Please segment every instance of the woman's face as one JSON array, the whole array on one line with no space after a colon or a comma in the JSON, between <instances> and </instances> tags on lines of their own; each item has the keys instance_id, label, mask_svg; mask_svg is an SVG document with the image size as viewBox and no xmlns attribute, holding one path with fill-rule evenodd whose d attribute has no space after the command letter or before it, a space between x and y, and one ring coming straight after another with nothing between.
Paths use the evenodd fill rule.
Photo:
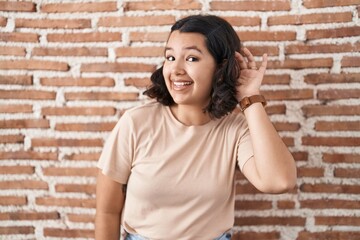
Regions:
<instances>
[{"instance_id":1,"label":"woman's face","mask_svg":"<svg viewBox=\"0 0 360 240\"><path fill-rule=\"evenodd\" d=\"M198 33L182 33L177 30L171 33L165 49L165 60L163 68L163 74L168 90L176 104L198 106L203 108L209 103L212 86L212 81L214 73L216 69L216 64L215 60L207 49L204 36Z\"/></svg>"}]
</instances>

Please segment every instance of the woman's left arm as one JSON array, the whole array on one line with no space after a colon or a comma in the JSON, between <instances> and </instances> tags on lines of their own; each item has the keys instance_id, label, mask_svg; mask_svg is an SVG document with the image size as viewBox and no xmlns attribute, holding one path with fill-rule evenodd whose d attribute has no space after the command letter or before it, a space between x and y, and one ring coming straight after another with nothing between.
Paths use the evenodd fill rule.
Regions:
<instances>
[{"instance_id":1,"label":"woman's left arm","mask_svg":"<svg viewBox=\"0 0 360 240\"><path fill-rule=\"evenodd\" d=\"M296 182L296 165L294 159L274 127L266 113L264 108L261 103L254 103L246 108L244 112L248 125L253 147L254 156L246 162L242 170L247 179L258 189L263 192L272 193L278 193L287 192L295 186ZM236 52L236 57L239 63L241 71L239 79L239 85L237 88L237 97L239 102L245 97L260 94L260 86L265 73L267 62L267 55L264 54L261 66L257 70L256 64L252 55L248 49L244 48L243 53L247 60L243 57L240 53Z\"/></svg>"}]
</instances>

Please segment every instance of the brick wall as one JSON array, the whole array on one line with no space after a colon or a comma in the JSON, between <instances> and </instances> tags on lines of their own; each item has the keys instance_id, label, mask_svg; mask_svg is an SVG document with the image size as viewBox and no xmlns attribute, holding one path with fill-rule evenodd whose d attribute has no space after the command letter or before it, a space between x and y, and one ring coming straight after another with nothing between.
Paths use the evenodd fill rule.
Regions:
<instances>
[{"instance_id":1,"label":"brick wall","mask_svg":"<svg viewBox=\"0 0 360 240\"><path fill-rule=\"evenodd\" d=\"M0 239L54 239L93 238L96 171L95 165L105 140L122 112L128 108L141 104L145 99L141 93L149 82L148 77L162 62L162 50L170 26L176 20L191 13L212 13L223 17L232 23L246 46L259 58L264 51L270 55L269 67L262 90L269 102L267 112L297 161L299 177L297 187L290 193L282 195L259 194L238 172L235 229L235 239L360 239L360 68L360 28L359 24L360 0L308 0L240 1L197 0L131 1L51 1L35 0L23 2L0 1Z\"/></svg>"}]
</instances>

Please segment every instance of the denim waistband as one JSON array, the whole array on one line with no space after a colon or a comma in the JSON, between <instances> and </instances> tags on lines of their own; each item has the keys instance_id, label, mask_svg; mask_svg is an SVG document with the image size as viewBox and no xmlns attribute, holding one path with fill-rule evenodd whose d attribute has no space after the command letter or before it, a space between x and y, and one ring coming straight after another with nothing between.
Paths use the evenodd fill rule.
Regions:
<instances>
[{"instance_id":1,"label":"denim waistband","mask_svg":"<svg viewBox=\"0 0 360 240\"><path fill-rule=\"evenodd\" d=\"M126 240L148 240L148 239L140 235L136 234L132 234L128 233L125 239ZM214 239L215 240L230 240L232 236L232 231L230 230L224 233L220 236Z\"/></svg>"}]
</instances>

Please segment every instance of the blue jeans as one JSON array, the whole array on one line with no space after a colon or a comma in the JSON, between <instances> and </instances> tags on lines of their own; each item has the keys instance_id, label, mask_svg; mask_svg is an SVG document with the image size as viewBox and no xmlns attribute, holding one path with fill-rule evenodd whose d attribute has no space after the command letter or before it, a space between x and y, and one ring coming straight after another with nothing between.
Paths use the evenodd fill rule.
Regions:
<instances>
[{"instance_id":1,"label":"blue jeans","mask_svg":"<svg viewBox=\"0 0 360 240\"><path fill-rule=\"evenodd\" d=\"M126 238L124 239L127 240L147 240L147 239L139 235L135 234L127 234ZM231 231L228 231L226 232L220 236L214 239L215 240L230 240L232 236L232 235Z\"/></svg>"}]
</instances>

